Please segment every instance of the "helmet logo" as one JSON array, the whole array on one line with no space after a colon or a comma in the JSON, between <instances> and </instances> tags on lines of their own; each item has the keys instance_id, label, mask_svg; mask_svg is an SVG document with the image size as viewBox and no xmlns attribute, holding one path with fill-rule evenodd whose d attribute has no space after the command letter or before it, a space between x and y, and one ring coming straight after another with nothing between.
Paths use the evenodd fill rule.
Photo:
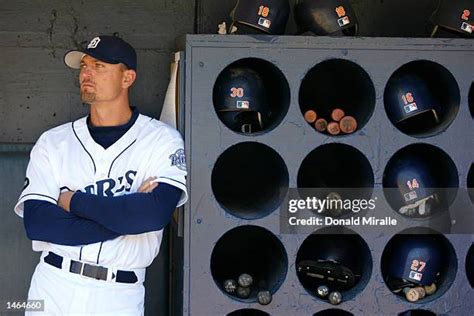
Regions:
<instances>
[{"instance_id":1,"label":"helmet logo","mask_svg":"<svg viewBox=\"0 0 474 316\"><path fill-rule=\"evenodd\" d=\"M471 33L472 33L472 28L473 28L471 24L464 22L463 22L461 26L461 29L466 32Z\"/></svg>"},{"instance_id":2,"label":"helmet logo","mask_svg":"<svg viewBox=\"0 0 474 316\"><path fill-rule=\"evenodd\" d=\"M268 19L266 19L262 17L258 19L258 25L262 26L266 28L270 28L271 24L271 21Z\"/></svg>"},{"instance_id":3,"label":"helmet logo","mask_svg":"<svg viewBox=\"0 0 474 316\"><path fill-rule=\"evenodd\" d=\"M409 276L410 279L418 281L421 281L422 277L422 274L420 273L418 273L414 271L410 271Z\"/></svg>"},{"instance_id":4,"label":"helmet logo","mask_svg":"<svg viewBox=\"0 0 474 316\"><path fill-rule=\"evenodd\" d=\"M416 192L417 191L411 191L409 192L404 194L405 203L406 202L408 202L417 198L418 196Z\"/></svg>"},{"instance_id":5,"label":"helmet logo","mask_svg":"<svg viewBox=\"0 0 474 316\"><path fill-rule=\"evenodd\" d=\"M338 23L340 27L344 26L350 23L350 21L348 17L346 15L345 17L338 19Z\"/></svg>"},{"instance_id":6,"label":"helmet logo","mask_svg":"<svg viewBox=\"0 0 474 316\"><path fill-rule=\"evenodd\" d=\"M89 49L93 48L92 49L96 48L99 43L102 40L98 37L96 37L92 39L88 45L87 48Z\"/></svg>"},{"instance_id":7,"label":"helmet logo","mask_svg":"<svg viewBox=\"0 0 474 316\"><path fill-rule=\"evenodd\" d=\"M231 90L231 92L230 96L233 98L237 97L240 98L244 96L244 89L242 88L237 88L233 87L229 90Z\"/></svg>"},{"instance_id":8,"label":"helmet logo","mask_svg":"<svg viewBox=\"0 0 474 316\"><path fill-rule=\"evenodd\" d=\"M416 102L414 102L414 98L412 93L410 92L404 93L401 97L404 104L404 109L406 113L409 113L414 111L418 109Z\"/></svg>"},{"instance_id":9,"label":"helmet logo","mask_svg":"<svg viewBox=\"0 0 474 316\"><path fill-rule=\"evenodd\" d=\"M236 105L238 109L249 109L249 101L237 101Z\"/></svg>"}]
</instances>

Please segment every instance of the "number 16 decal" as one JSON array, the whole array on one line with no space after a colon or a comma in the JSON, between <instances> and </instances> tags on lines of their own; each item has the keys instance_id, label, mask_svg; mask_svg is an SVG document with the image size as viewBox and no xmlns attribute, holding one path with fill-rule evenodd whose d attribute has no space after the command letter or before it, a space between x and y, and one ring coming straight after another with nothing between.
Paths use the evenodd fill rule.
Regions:
<instances>
[{"instance_id":1,"label":"number 16 decal","mask_svg":"<svg viewBox=\"0 0 474 316\"><path fill-rule=\"evenodd\" d=\"M407 92L406 94L402 95L402 99L405 105L406 105L413 102L414 100L413 96L411 92Z\"/></svg>"}]
</instances>

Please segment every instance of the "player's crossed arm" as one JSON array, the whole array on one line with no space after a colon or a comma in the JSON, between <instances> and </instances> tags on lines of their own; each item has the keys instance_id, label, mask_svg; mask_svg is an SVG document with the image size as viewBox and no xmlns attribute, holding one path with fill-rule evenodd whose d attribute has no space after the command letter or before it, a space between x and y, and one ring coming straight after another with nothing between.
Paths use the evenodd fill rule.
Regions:
<instances>
[{"instance_id":1,"label":"player's crossed arm","mask_svg":"<svg viewBox=\"0 0 474 316\"><path fill-rule=\"evenodd\" d=\"M62 195L62 200L58 201L58 205L46 201L36 200L27 200L24 204L24 225L29 239L50 242L58 244L71 246L84 245L110 240L122 235L118 233L108 229L102 225L93 221L65 211L60 203L65 203L65 198L67 194ZM149 193L159 185L154 180L157 178L149 178L140 186L139 191L145 193Z\"/></svg>"},{"instance_id":2,"label":"player's crossed arm","mask_svg":"<svg viewBox=\"0 0 474 316\"><path fill-rule=\"evenodd\" d=\"M24 224L28 239L49 242L57 244L72 246L85 245L113 239L121 235L116 233L93 221L85 219L64 211L61 207L50 202L38 200L27 200L24 204Z\"/></svg>"},{"instance_id":3,"label":"player's crossed arm","mask_svg":"<svg viewBox=\"0 0 474 316\"><path fill-rule=\"evenodd\" d=\"M159 184L160 183L156 182L157 177L149 177L142 183L138 190L138 192L143 193L151 193ZM58 199L58 206L62 207L65 211L69 212L70 210L70 205L71 199L75 192L71 191L65 191L60 194L60 195Z\"/></svg>"},{"instance_id":4,"label":"player's crossed arm","mask_svg":"<svg viewBox=\"0 0 474 316\"><path fill-rule=\"evenodd\" d=\"M149 178L142 184L141 188L142 192L133 193L125 195L112 197L106 197L80 192L61 193L59 204L71 213L77 216L91 220L109 229L122 235L137 234L148 232L161 230L168 224L183 192L178 188L165 182L159 183L155 182L155 178Z\"/></svg>"}]
</instances>

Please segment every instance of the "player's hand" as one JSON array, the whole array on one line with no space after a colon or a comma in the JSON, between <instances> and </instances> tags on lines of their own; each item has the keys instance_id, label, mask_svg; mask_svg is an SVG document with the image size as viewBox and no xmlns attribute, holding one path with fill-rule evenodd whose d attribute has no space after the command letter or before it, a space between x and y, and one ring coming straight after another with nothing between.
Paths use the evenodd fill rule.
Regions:
<instances>
[{"instance_id":1,"label":"player's hand","mask_svg":"<svg viewBox=\"0 0 474 316\"><path fill-rule=\"evenodd\" d=\"M71 191L66 191L61 193L58 199L58 206L62 207L65 211L69 212L70 210L70 204L72 197L73 196L75 192Z\"/></svg>"},{"instance_id":2,"label":"player's hand","mask_svg":"<svg viewBox=\"0 0 474 316\"><path fill-rule=\"evenodd\" d=\"M155 181L158 178L156 177L149 177L142 183L138 190L138 192L145 193L149 193L153 191L159 184L159 183Z\"/></svg>"}]
</instances>

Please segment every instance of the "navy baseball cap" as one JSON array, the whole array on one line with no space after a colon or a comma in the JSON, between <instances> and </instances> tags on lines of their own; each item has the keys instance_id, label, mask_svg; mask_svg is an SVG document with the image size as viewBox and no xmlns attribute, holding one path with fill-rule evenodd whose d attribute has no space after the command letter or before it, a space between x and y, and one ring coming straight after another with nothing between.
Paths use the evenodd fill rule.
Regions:
<instances>
[{"instance_id":1,"label":"navy baseball cap","mask_svg":"<svg viewBox=\"0 0 474 316\"><path fill-rule=\"evenodd\" d=\"M137 58L135 50L132 46L117 36L102 35L94 38L89 42L86 49L82 50L72 50L67 52L64 57L64 61L67 66L74 69L79 69L82 58L87 55L107 63L114 64L122 63L130 69L136 70L137 64Z\"/></svg>"}]
</instances>

